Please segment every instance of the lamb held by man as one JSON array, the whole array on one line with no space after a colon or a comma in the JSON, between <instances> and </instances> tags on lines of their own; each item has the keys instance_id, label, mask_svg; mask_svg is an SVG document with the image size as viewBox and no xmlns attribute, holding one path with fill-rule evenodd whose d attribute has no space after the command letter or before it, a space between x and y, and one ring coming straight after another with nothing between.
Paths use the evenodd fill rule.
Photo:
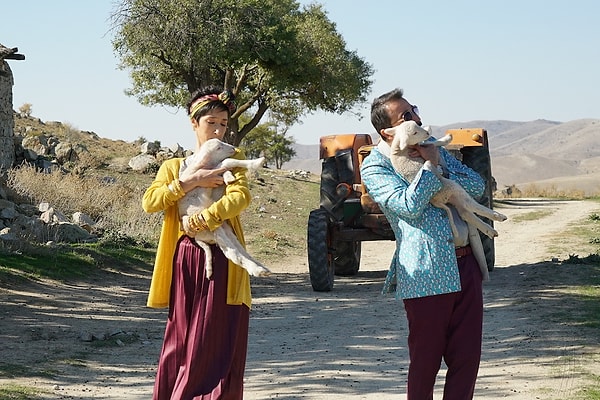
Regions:
<instances>
[{"instance_id":1,"label":"lamb held by man","mask_svg":"<svg viewBox=\"0 0 600 400\"><path fill-rule=\"evenodd\" d=\"M435 168L431 168L442 183L442 189L429 200L431 204L446 211L454 237L459 237L453 214L448 204L453 206L462 220L466 222L468 229L470 243L485 280L490 279L484 250L478 230L491 238L498 236L498 232L491 226L476 216L478 215L496 221L506 221L506 216L480 204L465 191L460 184L443 176L442 172ZM420 126L414 121L406 121L399 125L385 130L386 134L393 135L390 159L395 170L409 182L413 180L426 161L421 158L408 157L409 147L424 142L440 147L449 144L452 138L449 134L440 139L433 141L428 130Z\"/></svg>"},{"instance_id":2,"label":"lamb held by man","mask_svg":"<svg viewBox=\"0 0 600 400\"><path fill-rule=\"evenodd\" d=\"M205 263L206 275L209 280L213 273L211 244L217 244L229 260L247 270L251 276L265 276L270 274L269 269L252 257L238 240L232 228L229 223L225 222L213 231L207 229L201 230L195 234L194 238L197 243L205 252ZM236 168L245 168L251 171L261 168L265 162L263 157L251 160L242 160L230 158L235 152L235 147L218 139L214 138L205 142L197 152L183 160L180 169L180 178L196 171L199 167L208 169L227 168L223 176L225 184L231 183L236 179L229 169ZM207 208L214 202L221 198L225 191L225 185L215 188L197 187L188 192L178 203L179 213L183 226L189 226L189 217Z\"/></svg>"}]
</instances>

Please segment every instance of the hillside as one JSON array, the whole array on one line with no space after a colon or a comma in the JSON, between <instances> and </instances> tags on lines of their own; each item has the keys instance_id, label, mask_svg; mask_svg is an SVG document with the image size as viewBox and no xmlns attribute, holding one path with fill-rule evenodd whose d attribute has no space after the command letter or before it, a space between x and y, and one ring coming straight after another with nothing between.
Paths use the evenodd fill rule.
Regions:
<instances>
[{"instance_id":1,"label":"hillside","mask_svg":"<svg viewBox=\"0 0 600 400\"><path fill-rule=\"evenodd\" d=\"M600 135L600 119L583 119L566 122L540 120L522 122L501 120L483 121L479 120L432 127L434 136L440 137L448 129L467 127L480 127L487 130L490 146L493 174L500 189L506 186L515 185L522 187L533 185L541 187L554 187L560 190L582 190L589 194L600 192L600 146L595 142ZM26 117L15 114L15 133L30 135L52 135L85 145L96 158L107 164L126 166L129 159L139 152L139 142L116 141L102 138L93 132L78 131L60 122L44 122L36 118ZM285 170L301 169L320 175L321 167L319 160L319 144L303 145L295 144L296 157L282 166Z\"/></svg>"},{"instance_id":2,"label":"hillside","mask_svg":"<svg viewBox=\"0 0 600 400\"><path fill-rule=\"evenodd\" d=\"M140 150L140 142L127 142L123 140L113 140L101 137L94 132L90 131L81 131L72 127L67 123L56 121L43 121L38 118L22 115L15 112L14 117L15 125L14 129L15 135L30 136L38 136L43 135L47 137L53 136L57 138L61 141L67 141L82 145L100 162L104 164L117 164L122 167L127 165L130 158L138 154Z\"/></svg>"},{"instance_id":3,"label":"hillside","mask_svg":"<svg viewBox=\"0 0 600 400\"><path fill-rule=\"evenodd\" d=\"M497 120L493 121L472 121L432 127L434 136L441 137L446 130L464 127L480 127L487 130L489 139L493 173L499 188L512 185L523 186L534 184L541 187L552 186L562 190L581 190L591 193L600 193L600 146L595 142L600 135L600 119L581 119L567 122L561 122L542 120L523 122ZM316 145L296 145L297 158L285 164L283 168L294 169L304 169L320 175L320 163L317 162L320 146ZM307 154L312 156L300 157Z\"/></svg>"}]
</instances>

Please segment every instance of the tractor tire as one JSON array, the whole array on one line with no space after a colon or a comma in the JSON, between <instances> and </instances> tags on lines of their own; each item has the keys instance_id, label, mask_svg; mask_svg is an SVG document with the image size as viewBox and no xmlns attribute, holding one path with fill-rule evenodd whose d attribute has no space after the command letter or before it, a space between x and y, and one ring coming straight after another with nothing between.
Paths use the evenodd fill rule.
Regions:
<instances>
[{"instance_id":1,"label":"tractor tire","mask_svg":"<svg viewBox=\"0 0 600 400\"><path fill-rule=\"evenodd\" d=\"M337 190L339 184L346 183L351 188L353 184L354 174L354 168L352 164L352 152L349 150L338 152L336 156L327 158L323 160L320 187L320 207L329 211L334 218L339 221L343 216L343 201L345 196Z\"/></svg>"},{"instance_id":2,"label":"tractor tire","mask_svg":"<svg viewBox=\"0 0 600 400\"><path fill-rule=\"evenodd\" d=\"M478 173L484 179L486 186L483 194L479 201L479 203L491 209L493 208L493 202L494 180L491 173L491 161L488 148L486 146L482 147L466 147L461 150L462 156L462 162ZM495 263L495 248L494 239L487 236L480 232L481 241L484 249L487 263L488 271L493 271ZM481 219L493 227L493 221L486 218Z\"/></svg>"},{"instance_id":3,"label":"tractor tire","mask_svg":"<svg viewBox=\"0 0 600 400\"><path fill-rule=\"evenodd\" d=\"M324 292L333 290L334 280L334 271L333 258L330 251L330 243L331 241L328 224L329 218L326 210L321 209L312 210L309 215L307 231L307 246L309 273L311 284L314 291Z\"/></svg>"},{"instance_id":4,"label":"tractor tire","mask_svg":"<svg viewBox=\"0 0 600 400\"><path fill-rule=\"evenodd\" d=\"M361 250L361 242L359 241L352 242L348 241L338 241L334 247L334 255L333 259L335 275L342 276L352 276L357 274L360 266Z\"/></svg>"},{"instance_id":5,"label":"tractor tire","mask_svg":"<svg viewBox=\"0 0 600 400\"><path fill-rule=\"evenodd\" d=\"M336 161L334 157L331 157L324 160L323 159L320 186L320 206L332 212L334 206L337 202L338 196L336 192L336 188L339 182L339 176Z\"/></svg>"}]
</instances>

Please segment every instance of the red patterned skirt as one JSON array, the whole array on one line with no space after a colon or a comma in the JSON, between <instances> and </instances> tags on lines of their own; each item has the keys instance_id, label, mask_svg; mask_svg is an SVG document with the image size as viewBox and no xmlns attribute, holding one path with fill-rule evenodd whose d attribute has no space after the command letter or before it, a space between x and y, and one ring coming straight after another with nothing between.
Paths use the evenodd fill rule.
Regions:
<instances>
[{"instance_id":1,"label":"red patterned skirt","mask_svg":"<svg viewBox=\"0 0 600 400\"><path fill-rule=\"evenodd\" d=\"M212 279L206 279L204 266L205 252L190 238L184 235L180 240L175 254L168 319L154 387L153 400L243 400L243 382L248 342L249 308L245 305L226 305L228 267L228 261L217 245L211 245L213 269Z\"/></svg>"}]
</instances>

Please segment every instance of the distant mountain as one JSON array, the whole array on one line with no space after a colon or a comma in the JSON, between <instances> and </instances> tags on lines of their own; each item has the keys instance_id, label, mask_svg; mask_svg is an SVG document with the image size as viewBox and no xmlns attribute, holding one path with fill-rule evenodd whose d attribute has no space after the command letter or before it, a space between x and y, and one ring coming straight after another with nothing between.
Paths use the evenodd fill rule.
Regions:
<instances>
[{"instance_id":1,"label":"distant mountain","mask_svg":"<svg viewBox=\"0 0 600 400\"><path fill-rule=\"evenodd\" d=\"M500 120L488 121L472 121L432 127L433 136L441 137L447 129L479 127L487 130L492 161L492 171L499 188L510 185L536 183L561 187L570 183L573 187L588 191L600 189L600 146L597 141L600 136L600 119L580 119L567 122L540 120L521 122ZM301 169L320 174L321 166L319 159L319 145L297 145L295 147L298 156L282 167L286 169Z\"/></svg>"}]
</instances>

